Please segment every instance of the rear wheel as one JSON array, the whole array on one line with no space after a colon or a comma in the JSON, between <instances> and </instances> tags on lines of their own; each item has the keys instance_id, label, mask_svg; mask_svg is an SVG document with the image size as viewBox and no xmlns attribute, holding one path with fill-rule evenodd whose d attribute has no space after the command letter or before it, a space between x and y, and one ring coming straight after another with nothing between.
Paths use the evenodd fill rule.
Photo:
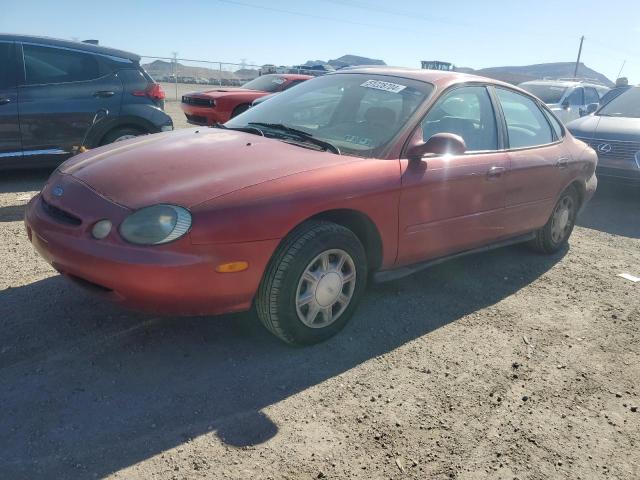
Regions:
<instances>
[{"instance_id":1,"label":"rear wheel","mask_svg":"<svg viewBox=\"0 0 640 480\"><path fill-rule=\"evenodd\" d=\"M293 231L283 242L269 264L256 298L256 307L259 318L268 330L289 344L313 344L327 339L343 328L353 314L365 288L367 273L367 264L364 249L357 237L347 228L328 222L305 222Z\"/></svg>"},{"instance_id":2,"label":"rear wheel","mask_svg":"<svg viewBox=\"0 0 640 480\"><path fill-rule=\"evenodd\" d=\"M250 105L248 104L244 104L236 107L233 111L231 115L231 119L232 118L236 116L239 115L249 109Z\"/></svg>"},{"instance_id":3,"label":"rear wheel","mask_svg":"<svg viewBox=\"0 0 640 480\"><path fill-rule=\"evenodd\" d=\"M102 140L101 145L104 145L126 140L148 133L140 129L132 127L119 127L121 128L116 128L105 135Z\"/></svg>"},{"instance_id":4,"label":"rear wheel","mask_svg":"<svg viewBox=\"0 0 640 480\"><path fill-rule=\"evenodd\" d=\"M544 253L554 253L562 248L567 242L571 234L574 227L579 205L578 202L578 195L575 188L571 187L563 192L555 206L553 212L546 225L536 232L536 237L530 244L534 250Z\"/></svg>"}]
</instances>

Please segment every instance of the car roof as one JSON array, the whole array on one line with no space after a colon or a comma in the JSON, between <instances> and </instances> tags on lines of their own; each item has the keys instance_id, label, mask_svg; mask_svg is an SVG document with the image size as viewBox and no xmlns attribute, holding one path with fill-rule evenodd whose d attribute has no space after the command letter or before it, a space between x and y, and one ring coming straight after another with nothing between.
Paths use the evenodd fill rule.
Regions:
<instances>
[{"instance_id":1,"label":"car roof","mask_svg":"<svg viewBox=\"0 0 640 480\"><path fill-rule=\"evenodd\" d=\"M371 74L393 76L412 79L430 83L442 87L457 83L478 82L504 86L521 91L518 87L498 80L471 74L459 72L432 70L407 68L403 67L388 67L367 66L363 67L351 67L330 73L330 75L351 74L357 73L362 74Z\"/></svg>"},{"instance_id":2,"label":"car roof","mask_svg":"<svg viewBox=\"0 0 640 480\"><path fill-rule=\"evenodd\" d=\"M270 76L277 77L281 77L287 79L292 80L305 79L303 80L315 78L314 76L302 74L291 74L287 73L279 74L276 73L272 74L266 74L261 76L264 77Z\"/></svg>"},{"instance_id":3,"label":"car roof","mask_svg":"<svg viewBox=\"0 0 640 480\"><path fill-rule=\"evenodd\" d=\"M141 57L136 54L120 50L93 44L75 41L50 38L50 37L0 33L0 41L15 41L19 42L40 44L66 48L104 55L128 59L135 62L139 62Z\"/></svg>"},{"instance_id":4,"label":"car roof","mask_svg":"<svg viewBox=\"0 0 640 480\"><path fill-rule=\"evenodd\" d=\"M610 88L605 85L594 83L588 81L572 80L563 80L543 79L541 80L533 80L520 83L519 85L539 85L560 86L564 87L587 86L592 87L603 88L607 89Z\"/></svg>"}]
</instances>

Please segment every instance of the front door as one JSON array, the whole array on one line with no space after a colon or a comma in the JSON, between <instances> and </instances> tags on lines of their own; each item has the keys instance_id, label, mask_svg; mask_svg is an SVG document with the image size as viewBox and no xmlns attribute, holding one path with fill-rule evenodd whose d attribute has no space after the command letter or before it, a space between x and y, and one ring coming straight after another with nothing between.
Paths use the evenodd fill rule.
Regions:
<instances>
[{"instance_id":1,"label":"front door","mask_svg":"<svg viewBox=\"0 0 640 480\"><path fill-rule=\"evenodd\" d=\"M484 245L502 237L504 229L505 179L509 165L508 154L501 151L496 118L490 97L485 86L463 86L448 92L432 107L416 132L424 141L437 133L451 133L461 136L465 141L468 150L464 155L426 157L421 160L402 160L402 188L399 210L399 245L398 264L403 265L439 257Z\"/></svg>"},{"instance_id":2,"label":"front door","mask_svg":"<svg viewBox=\"0 0 640 480\"><path fill-rule=\"evenodd\" d=\"M15 74L16 70L15 65L15 46L14 42L6 42L0 41L0 168L14 164L19 164L22 154L20 135L18 111L18 100Z\"/></svg>"},{"instance_id":3,"label":"front door","mask_svg":"<svg viewBox=\"0 0 640 480\"><path fill-rule=\"evenodd\" d=\"M25 156L36 155L44 161L61 160L69 156L74 146L80 145L98 109L107 109L111 115L118 115L122 96L122 83L98 54L48 46L24 43L22 47L24 62L24 83L19 89L20 113L23 150Z\"/></svg>"}]
</instances>

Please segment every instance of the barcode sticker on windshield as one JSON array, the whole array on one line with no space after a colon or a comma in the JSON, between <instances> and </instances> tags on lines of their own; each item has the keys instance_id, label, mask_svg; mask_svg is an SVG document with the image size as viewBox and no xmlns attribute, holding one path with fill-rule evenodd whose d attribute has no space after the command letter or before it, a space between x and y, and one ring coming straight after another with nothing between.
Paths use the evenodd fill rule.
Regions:
<instances>
[{"instance_id":1,"label":"barcode sticker on windshield","mask_svg":"<svg viewBox=\"0 0 640 480\"><path fill-rule=\"evenodd\" d=\"M406 86L398 84L387 82L375 80L368 80L359 86L369 88L371 88L385 91L393 93L398 93L406 88Z\"/></svg>"}]
</instances>

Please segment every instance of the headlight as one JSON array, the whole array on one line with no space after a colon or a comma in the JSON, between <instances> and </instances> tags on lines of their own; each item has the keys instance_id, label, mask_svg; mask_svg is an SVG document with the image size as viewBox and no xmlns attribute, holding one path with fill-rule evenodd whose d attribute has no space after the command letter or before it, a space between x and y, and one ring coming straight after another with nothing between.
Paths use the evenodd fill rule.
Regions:
<instances>
[{"instance_id":1,"label":"headlight","mask_svg":"<svg viewBox=\"0 0 640 480\"><path fill-rule=\"evenodd\" d=\"M191 225L191 214L185 208L177 206L164 204L139 209L124 220L119 229L121 236L128 242L140 245L154 245L166 243L177 239L184 235L189 229Z\"/></svg>"}]
</instances>

